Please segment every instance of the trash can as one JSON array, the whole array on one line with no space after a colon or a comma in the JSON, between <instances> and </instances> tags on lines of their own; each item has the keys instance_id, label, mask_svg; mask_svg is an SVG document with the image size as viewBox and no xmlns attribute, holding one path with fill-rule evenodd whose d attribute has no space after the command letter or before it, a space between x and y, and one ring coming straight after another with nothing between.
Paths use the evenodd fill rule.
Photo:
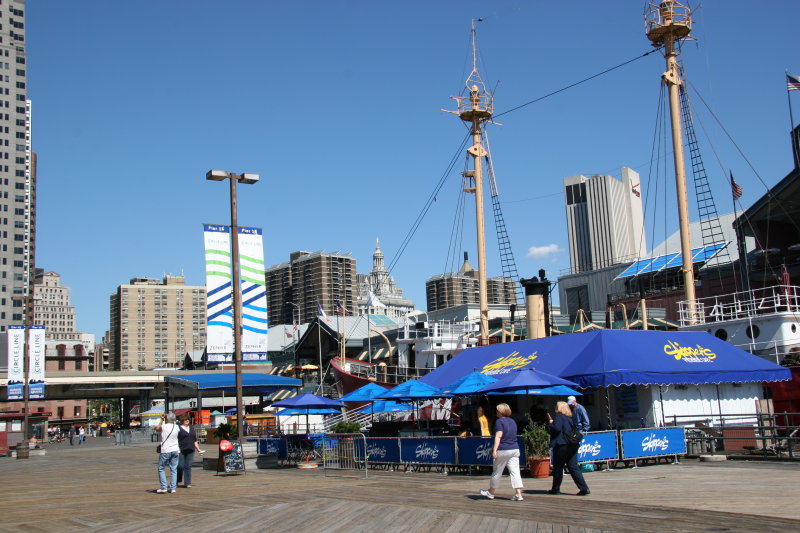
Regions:
<instances>
[{"instance_id":1,"label":"trash can","mask_svg":"<svg viewBox=\"0 0 800 533\"><path fill-rule=\"evenodd\" d=\"M17 444L16 449L16 459L28 459L30 450L28 442L23 441Z\"/></svg>"}]
</instances>

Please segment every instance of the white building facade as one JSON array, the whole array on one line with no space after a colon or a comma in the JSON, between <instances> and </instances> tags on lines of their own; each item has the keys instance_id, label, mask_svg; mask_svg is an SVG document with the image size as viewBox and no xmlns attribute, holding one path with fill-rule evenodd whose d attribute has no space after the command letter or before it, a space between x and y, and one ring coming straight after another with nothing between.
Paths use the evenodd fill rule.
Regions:
<instances>
[{"instance_id":1,"label":"white building facade","mask_svg":"<svg viewBox=\"0 0 800 533\"><path fill-rule=\"evenodd\" d=\"M590 178L583 175L572 176L564 179L564 183L571 271L577 273L607 267L646 255L647 250L639 174L624 166L621 170L621 180L605 175L595 175Z\"/></svg>"}]
</instances>

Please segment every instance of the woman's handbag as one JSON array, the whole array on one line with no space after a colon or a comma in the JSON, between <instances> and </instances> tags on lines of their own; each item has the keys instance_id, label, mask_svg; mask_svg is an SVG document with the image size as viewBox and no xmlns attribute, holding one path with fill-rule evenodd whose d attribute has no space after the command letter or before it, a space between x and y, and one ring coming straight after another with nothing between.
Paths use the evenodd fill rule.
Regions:
<instances>
[{"instance_id":1,"label":"woman's handbag","mask_svg":"<svg viewBox=\"0 0 800 533\"><path fill-rule=\"evenodd\" d=\"M564 438L568 444L579 444L583 439L583 435L574 425L570 420L571 424L571 429L564 433Z\"/></svg>"}]
</instances>

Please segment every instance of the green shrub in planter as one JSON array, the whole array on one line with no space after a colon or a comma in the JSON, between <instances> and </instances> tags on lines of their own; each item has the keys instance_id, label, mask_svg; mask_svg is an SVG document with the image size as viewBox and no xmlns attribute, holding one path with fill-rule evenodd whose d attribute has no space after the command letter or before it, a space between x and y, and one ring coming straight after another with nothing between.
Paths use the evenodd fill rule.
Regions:
<instances>
[{"instance_id":1,"label":"green shrub in planter","mask_svg":"<svg viewBox=\"0 0 800 533\"><path fill-rule=\"evenodd\" d=\"M233 424L223 423L218 426L216 430L216 434L219 439L226 439L224 440L237 439L238 437L238 433L237 426Z\"/></svg>"},{"instance_id":2,"label":"green shrub in planter","mask_svg":"<svg viewBox=\"0 0 800 533\"><path fill-rule=\"evenodd\" d=\"M523 439L527 457L533 458L550 457L550 447L549 449L550 436L549 432L544 425L532 422L530 416L528 416L528 426L521 435Z\"/></svg>"},{"instance_id":3,"label":"green shrub in planter","mask_svg":"<svg viewBox=\"0 0 800 533\"><path fill-rule=\"evenodd\" d=\"M337 434L358 433L362 432L360 424L356 422L343 420L337 423L331 427L331 432Z\"/></svg>"}]
</instances>

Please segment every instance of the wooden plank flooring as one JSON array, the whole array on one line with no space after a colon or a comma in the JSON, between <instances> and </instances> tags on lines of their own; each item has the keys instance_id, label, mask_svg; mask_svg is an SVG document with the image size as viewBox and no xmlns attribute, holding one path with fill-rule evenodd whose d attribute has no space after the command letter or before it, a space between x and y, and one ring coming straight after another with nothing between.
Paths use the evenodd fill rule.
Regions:
<instances>
[{"instance_id":1,"label":"wooden plank flooring","mask_svg":"<svg viewBox=\"0 0 800 533\"><path fill-rule=\"evenodd\" d=\"M592 493L587 497L546 495L551 481L525 478L525 502L511 502L511 489L506 478L493 502L476 495L487 483L487 476L445 475L433 473L370 472L368 480L325 476L318 470L249 470L245 475L217 476L212 472L194 468L194 489L179 489L177 494L157 495L156 456L152 446L115 447L99 439L83 447L54 446L46 456L20 460L0 457L0 475L5 489L0 500L0 532L82 532L92 530L115 532L165 531L176 532L220 531L341 532L436 532L483 533L487 531L591 533L605 531L800 531L800 508L796 504L796 493L800 480L800 464L740 464L709 467L701 464L662 465L587 474ZM561 490L576 491L568 476Z\"/></svg>"}]
</instances>

